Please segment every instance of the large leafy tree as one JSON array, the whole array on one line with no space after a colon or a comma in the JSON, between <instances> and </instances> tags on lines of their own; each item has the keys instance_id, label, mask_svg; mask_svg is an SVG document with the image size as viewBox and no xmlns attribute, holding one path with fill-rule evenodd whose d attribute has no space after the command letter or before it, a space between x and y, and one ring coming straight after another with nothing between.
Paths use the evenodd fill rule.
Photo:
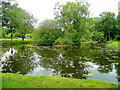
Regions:
<instances>
[{"instance_id":1,"label":"large leafy tree","mask_svg":"<svg viewBox=\"0 0 120 90\"><path fill-rule=\"evenodd\" d=\"M32 15L31 15L24 10L20 8L13 8L15 9L10 9L12 10L8 11L9 18L10 16L11 25L16 25L17 26L16 29L16 33L21 37L22 37L23 42L26 34L31 32L33 29L33 25L35 21L35 20Z\"/></svg>"},{"instance_id":2,"label":"large leafy tree","mask_svg":"<svg viewBox=\"0 0 120 90\"><path fill-rule=\"evenodd\" d=\"M114 39L116 34L117 34L116 23L115 14L111 12L103 12L100 14L101 20L98 25L99 29L98 27L99 31L103 31L105 36L104 36L107 40L111 40Z\"/></svg>"},{"instance_id":3,"label":"large leafy tree","mask_svg":"<svg viewBox=\"0 0 120 90\"><path fill-rule=\"evenodd\" d=\"M40 25L37 29L33 34L33 36L36 41L38 45L53 45L55 41L58 37L62 36L62 30L58 28L57 21L49 19L46 20L40 23Z\"/></svg>"},{"instance_id":4,"label":"large leafy tree","mask_svg":"<svg viewBox=\"0 0 120 90\"><path fill-rule=\"evenodd\" d=\"M19 32L19 34L22 38L22 40L24 40L26 33L27 33L32 30L34 21L35 21L32 15L31 15L26 11L19 7L18 8L18 4L13 0L5 0L7 1L2 1L2 27L7 29L9 32L10 34L11 32L11 40L12 38L12 37L15 32Z\"/></svg>"},{"instance_id":5,"label":"large leafy tree","mask_svg":"<svg viewBox=\"0 0 120 90\"><path fill-rule=\"evenodd\" d=\"M90 30L90 31L89 35L85 35L88 37L91 33L92 39L93 41L97 41L100 42L104 41L104 32L103 31L99 31L101 24L98 23L101 21L101 18L95 17L96 18L92 18L90 24L91 24L89 28Z\"/></svg>"},{"instance_id":6,"label":"large leafy tree","mask_svg":"<svg viewBox=\"0 0 120 90\"><path fill-rule=\"evenodd\" d=\"M117 32L116 39L120 40L120 13L117 17Z\"/></svg>"},{"instance_id":7,"label":"large leafy tree","mask_svg":"<svg viewBox=\"0 0 120 90\"><path fill-rule=\"evenodd\" d=\"M2 10L1 14L2 24L3 27L9 28L8 24L9 26L9 17L7 16L7 12L13 8L17 7L17 3L13 0L2 0L0 4L1 4L2 8L1 6L1 12ZM12 27L11 26L11 28L12 28Z\"/></svg>"},{"instance_id":8,"label":"large leafy tree","mask_svg":"<svg viewBox=\"0 0 120 90\"><path fill-rule=\"evenodd\" d=\"M7 13L7 12L13 8L16 8L17 7L17 3L13 0L2 0L0 4L1 4L2 8L1 6L1 12L2 10L1 14L1 18L0 18L2 22L2 29L3 31L1 32L5 32L4 35L4 37L6 33L7 34L11 33L15 31L15 27L17 26L13 25L15 26L11 25L10 24L10 18ZM12 38L12 33L11 36ZM11 16L12 16L12 15L11 14ZM7 31L6 32L6 30L7 30Z\"/></svg>"},{"instance_id":9,"label":"large leafy tree","mask_svg":"<svg viewBox=\"0 0 120 90\"><path fill-rule=\"evenodd\" d=\"M56 18L59 22L61 26L61 29L65 30L64 31L66 36L64 37L66 37L70 36L72 41L72 44L80 44L81 40L80 42L82 36L83 36L86 29L86 19L89 15L88 7L89 7L88 3L80 1L75 1L77 2L69 2L65 5L62 5L56 4L55 11L55 17L56 15L55 20ZM74 34L71 36L71 35L73 32ZM66 33L67 33L69 34L66 35Z\"/></svg>"}]
</instances>

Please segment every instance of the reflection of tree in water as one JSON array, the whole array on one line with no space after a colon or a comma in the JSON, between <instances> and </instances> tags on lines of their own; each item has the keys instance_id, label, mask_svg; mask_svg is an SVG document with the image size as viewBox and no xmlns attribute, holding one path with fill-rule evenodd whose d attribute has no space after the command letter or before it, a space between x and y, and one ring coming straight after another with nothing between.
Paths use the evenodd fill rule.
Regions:
<instances>
[{"instance_id":1,"label":"reflection of tree in water","mask_svg":"<svg viewBox=\"0 0 120 90\"><path fill-rule=\"evenodd\" d=\"M88 73L88 65L84 64L83 64L82 60L81 60L78 58L71 58L69 59L65 59L67 60L61 59L62 60L63 60L61 64L60 62L58 66L57 64L58 67L53 69L57 70L54 72L57 73L61 75L62 77L66 77L81 78L86 78L86 76Z\"/></svg>"},{"instance_id":2,"label":"reflection of tree in water","mask_svg":"<svg viewBox=\"0 0 120 90\"><path fill-rule=\"evenodd\" d=\"M118 84L120 88L120 49L119 49L117 54L119 58L118 57L117 63L119 63L115 65L116 73L117 73L117 77L119 84Z\"/></svg>"},{"instance_id":3,"label":"reflection of tree in water","mask_svg":"<svg viewBox=\"0 0 120 90\"><path fill-rule=\"evenodd\" d=\"M31 48L23 46L18 47L16 48L17 52L13 54L14 50L12 47L10 53L12 54L2 62L3 66L3 72L2 70L3 73L7 72L14 73L18 72L22 74L26 74L34 69L37 65L34 61L36 61L34 59L34 55L31 49Z\"/></svg>"},{"instance_id":4,"label":"reflection of tree in water","mask_svg":"<svg viewBox=\"0 0 120 90\"><path fill-rule=\"evenodd\" d=\"M40 66L41 66L48 69L50 68L54 69L54 73L56 76L56 74L60 75L64 77L82 78L86 78L86 76L88 73L88 66L90 65L85 64L86 60L85 62L84 58L77 56L81 54L82 53L78 50L77 49L79 48L74 49L76 48L60 48L58 49L54 48L54 50L51 50L50 48L46 48L42 50L33 49L36 50L37 53L42 56L41 62Z\"/></svg>"},{"instance_id":5,"label":"reflection of tree in water","mask_svg":"<svg viewBox=\"0 0 120 90\"><path fill-rule=\"evenodd\" d=\"M104 73L108 73L112 71L113 69L113 65L119 62L118 61L119 58L117 54L119 52L117 52L113 50L105 49L104 48L101 50L102 51L97 54L97 53L94 54L93 61L92 62L98 65L99 65L98 70L99 72ZM98 49L97 51L99 51Z\"/></svg>"},{"instance_id":6,"label":"reflection of tree in water","mask_svg":"<svg viewBox=\"0 0 120 90\"><path fill-rule=\"evenodd\" d=\"M32 47L28 47L22 46L15 48L18 51L13 55L9 56L9 58L6 58L7 61L2 62L4 66L3 67L4 71L2 72L10 72L15 73L19 71L23 74L27 74L27 73L32 71L38 64L42 67L46 69L54 69L54 74L57 75L57 74L63 77L67 77L82 78L86 78L89 71L90 65L87 64L87 62L91 62L94 63L99 66L97 70L101 73L108 73L112 71L113 70L113 66L114 64L116 69L116 73L118 73L118 77L120 74L119 69L118 71L119 66L118 62L120 61L117 55L118 52L117 52L113 50L112 51L106 48L102 44L102 49L99 44L97 46L93 44L83 44L79 47L67 47L63 48L51 47L38 47L40 46ZM40 55L41 57L38 56ZM117 79L120 80L119 78Z\"/></svg>"},{"instance_id":7,"label":"reflection of tree in water","mask_svg":"<svg viewBox=\"0 0 120 90\"><path fill-rule=\"evenodd\" d=\"M119 61L117 65L115 65L117 75L116 78L117 78L119 83L119 88L120 86L120 60L117 61Z\"/></svg>"},{"instance_id":8,"label":"reflection of tree in water","mask_svg":"<svg viewBox=\"0 0 120 90\"><path fill-rule=\"evenodd\" d=\"M103 45L102 48L97 49L95 50L95 54L94 54L92 62L98 65L99 65L98 70L100 73L108 73L113 71L114 65L116 70L117 76L115 77L119 80L117 81L120 82L120 70L119 72L120 64L120 59L119 55L120 57L120 52L116 49L107 48L103 48Z\"/></svg>"},{"instance_id":9,"label":"reflection of tree in water","mask_svg":"<svg viewBox=\"0 0 120 90\"><path fill-rule=\"evenodd\" d=\"M64 77L68 77L81 78L86 78L86 76L89 72L88 73L88 69L90 66L85 63L87 62L91 62L97 64L95 65L99 65L98 70L101 73L108 73L112 71L113 69L113 65L114 63L118 63L117 61L118 57L117 56L116 57L117 53L116 51L107 49L105 45L103 43L101 48L100 44L97 45L97 46L93 44L84 44L79 47L75 47L57 48L45 48L41 50L34 49L38 54L42 56L41 63L39 64L43 67L48 69L51 68L55 70L54 73L60 75Z\"/></svg>"},{"instance_id":10,"label":"reflection of tree in water","mask_svg":"<svg viewBox=\"0 0 120 90\"><path fill-rule=\"evenodd\" d=\"M112 65L102 65L104 66L99 66L98 71L102 73L106 73L111 72L113 68Z\"/></svg>"}]
</instances>

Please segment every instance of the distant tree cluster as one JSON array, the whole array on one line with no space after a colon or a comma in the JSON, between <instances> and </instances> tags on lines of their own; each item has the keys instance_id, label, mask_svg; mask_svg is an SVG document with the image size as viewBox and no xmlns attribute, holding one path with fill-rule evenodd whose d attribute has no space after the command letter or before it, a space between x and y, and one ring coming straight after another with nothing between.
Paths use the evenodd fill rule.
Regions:
<instances>
[{"instance_id":1,"label":"distant tree cluster","mask_svg":"<svg viewBox=\"0 0 120 90\"><path fill-rule=\"evenodd\" d=\"M62 44L73 45L78 45L82 42L96 41L100 42L104 42L112 40L120 40L120 15L116 16L118 17L116 18L114 13L110 12L102 12L100 15L100 17L92 18L89 17L90 13L88 9L89 8L89 4L86 2L77 1L75 2L69 2L64 5L60 5L58 2L55 6L55 19L53 20L45 20L42 24L41 22L39 27L34 33L34 37L38 40L36 40L39 45L48 45L59 44L64 45Z\"/></svg>"},{"instance_id":2,"label":"distant tree cluster","mask_svg":"<svg viewBox=\"0 0 120 90\"><path fill-rule=\"evenodd\" d=\"M80 45L82 41L83 42L87 42L92 41L104 42L112 40L120 40L120 15L119 15L116 17L114 13L110 12L102 12L100 15L100 17L90 18L89 4L86 2L76 0L75 2L68 2L64 5L60 5L59 3L56 4L54 9L55 11L54 16L55 14L55 18L54 20L48 19L40 23L39 27L35 29L34 28L33 24L35 23L35 18L34 20L33 16L23 9L19 7L18 6L17 2L16 2L13 0L4 0L6 1L2 1L2 15L1 13L2 19L2 25L0 25L0 28L2 28L2 36L3 38L8 37L21 37L23 41L26 35L30 35L32 32L32 35L35 41L38 45L53 45L58 44L65 45L63 44L72 45Z\"/></svg>"}]
</instances>

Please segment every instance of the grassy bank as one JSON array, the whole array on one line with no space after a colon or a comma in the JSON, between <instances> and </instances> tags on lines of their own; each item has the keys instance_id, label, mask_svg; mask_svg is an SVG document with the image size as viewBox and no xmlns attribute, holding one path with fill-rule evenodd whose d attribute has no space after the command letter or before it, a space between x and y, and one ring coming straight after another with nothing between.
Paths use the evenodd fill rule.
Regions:
<instances>
[{"instance_id":1,"label":"grassy bank","mask_svg":"<svg viewBox=\"0 0 120 90\"><path fill-rule=\"evenodd\" d=\"M120 48L120 41L116 41L112 40L114 41L109 41L109 46L111 47Z\"/></svg>"},{"instance_id":2,"label":"grassy bank","mask_svg":"<svg viewBox=\"0 0 120 90\"><path fill-rule=\"evenodd\" d=\"M34 42L32 39L26 39L23 41L20 39L13 39L12 41L12 45L27 44ZM11 45L11 39L0 39L0 45Z\"/></svg>"},{"instance_id":3,"label":"grassy bank","mask_svg":"<svg viewBox=\"0 0 120 90\"><path fill-rule=\"evenodd\" d=\"M96 80L80 79L65 78L61 77L51 76L39 76L35 77L31 76L25 76L16 74L4 73L2 75L2 88L117 88L117 85L110 82L105 82Z\"/></svg>"}]
</instances>

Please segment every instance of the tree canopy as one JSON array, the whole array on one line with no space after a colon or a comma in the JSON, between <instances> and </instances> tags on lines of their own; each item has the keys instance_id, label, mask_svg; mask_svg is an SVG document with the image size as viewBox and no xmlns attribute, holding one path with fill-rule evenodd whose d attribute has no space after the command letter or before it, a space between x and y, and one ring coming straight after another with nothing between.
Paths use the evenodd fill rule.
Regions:
<instances>
[{"instance_id":1,"label":"tree canopy","mask_svg":"<svg viewBox=\"0 0 120 90\"><path fill-rule=\"evenodd\" d=\"M100 28L100 31L103 31L105 35L105 37L108 39L106 40L110 40L114 39L114 35L118 32L116 32L116 23L115 14L111 12L103 12L100 14L101 20L99 24L101 24L99 28Z\"/></svg>"},{"instance_id":2,"label":"tree canopy","mask_svg":"<svg viewBox=\"0 0 120 90\"><path fill-rule=\"evenodd\" d=\"M80 44L81 37L83 36L86 29L86 19L89 15L88 6L89 6L87 2L83 2L85 3L77 1L75 2L69 2L65 5L61 5L57 4L55 8L55 16L56 14L55 20L56 18L59 22L61 26L61 29L64 29L64 36L65 40L72 42L70 43L75 45L77 44ZM67 39L70 38L69 40ZM72 34L73 33L75 34Z\"/></svg>"},{"instance_id":3,"label":"tree canopy","mask_svg":"<svg viewBox=\"0 0 120 90\"><path fill-rule=\"evenodd\" d=\"M56 39L62 35L62 30L58 28L57 23L57 21L51 20L52 19L48 20L50 19L46 20L40 23L40 25L37 29L33 34L34 39L35 39L39 46L40 45L53 45Z\"/></svg>"},{"instance_id":4,"label":"tree canopy","mask_svg":"<svg viewBox=\"0 0 120 90\"><path fill-rule=\"evenodd\" d=\"M28 12L23 9L19 7L18 6L17 2L16 2L13 0L5 0L7 1L2 1L2 24L3 32L7 32L5 33L7 34L11 33L11 37L14 35L12 34L19 32L19 36L23 37L22 38L23 41L25 37L25 35L33 29L33 24L35 21L32 15L31 16ZM7 28L8 32L4 31L5 30L6 30Z\"/></svg>"}]
</instances>

